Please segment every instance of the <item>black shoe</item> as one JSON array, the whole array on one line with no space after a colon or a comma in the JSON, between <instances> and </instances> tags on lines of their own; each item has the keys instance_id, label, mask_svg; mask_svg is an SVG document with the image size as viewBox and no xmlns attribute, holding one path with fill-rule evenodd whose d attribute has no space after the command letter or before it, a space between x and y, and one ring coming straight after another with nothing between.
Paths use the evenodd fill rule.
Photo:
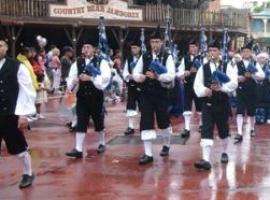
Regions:
<instances>
[{"instance_id":1,"label":"black shoe","mask_svg":"<svg viewBox=\"0 0 270 200\"><path fill-rule=\"evenodd\" d=\"M70 132L76 132L77 128L76 126L73 127L72 125L69 129Z\"/></svg>"},{"instance_id":2,"label":"black shoe","mask_svg":"<svg viewBox=\"0 0 270 200\"><path fill-rule=\"evenodd\" d=\"M255 137L256 135L255 130L251 130L250 133L251 137Z\"/></svg>"},{"instance_id":3,"label":"black shoe","mask_svg":"<svg viewBox=\"0 0 270 200\"><path fill-rule=\"evenodd\" d=\"M75 149L74 148L71 152L67 152L66 155L66 156L76 158L83 158L83 153L78 151Z\"/></svg>"},{"instance_id":4,"label":"black shoe","mask_svg":"<svg viewBox=\"0 0 270 200\"><path fill-rule=\"evenodd\" d=\"M226 164L228 163L229 159L228 155L226 154L228 153L222 153L221 158L221 163Z\"/></svg>"},{"instance_id":5,"label":"black shoe","mask_svg":"<svg viewBox=\"0 0 270 200\"><path fill-rule=\"evenodd\" d=\"M31 175L24 174L22 177L22 179L19 185L19 188L23 189L24 188L30 187L32 184L34 179L34 175L30 176Z\"/></svg>"},{"instance_id":6,"label":"black shoe","mask_svg":"<svg viewBox=\"0 0 270 200\"><path fill-rule=\"evenodd\" d=\"M128 127L124 134L125 135L131 135L135 133L135 130L131 128Z\"/></svg>"},{"instance_id":7,"label":"black shoe","mask_svg":"<svg viewBox=\"0 0 270 200\"><path fill-rule=\"evenodd\" d=\"M163 147L160 153L160 156L164 157L169 155L169 152L170 148L166 146L163 146Z\"/></svg>"},{"instance_id":8,"label":"black shoe","mask_svg":"<svg viewBox=\"0 0 270 200\"><path fill-rule=\"evenodd\" d=\"M97 149L97 153L100 154L105 152L106 148L106 146L101 144L100 144Z\"/></svg>"},{"instance_id":9,"label":"black shoe","mask_svg":"<svg viewBox=\"0 0 270 200\"><path fill-rule=\"evenodd\" d=\"M198 132L201 133L202 133L202 125L200 125L199 128Z\"/></svg>"},{"instance_id":10,"label":"black shoe","mask_svg":"<svg viewBox=\"0 0 270 200\"><path fill-rule=\"evenodd\" d=\"M153 161L153 157L147 156L148 155L144 155L140 157L139 164L142 165L146 164L154 162Z\"/></svg>"},{"instance_id":11,"label":"black shoe","mask_svg":"<svg viewBox=\"0 0 270 200\"><path fill-rule=\"evenodd\" d=\"M236 144L241 143L243 140L243 136L239 134L237 134L234 139L235 142L233 143Z\"/></svg>"},{"instance_id":12,"label":"black shoe","mask_svg":"<svg viewBox=\"0 0 270 200\"><path fill-rule=\"evenodd\" d=\"M185 129L184 129L182 133L181 134L181 138L189 138L190 136L190 131Z\"/></svg>"},{"instance_id":13,"label":"black shoe","mask_svg":"<svg viewBox=\"0 0 270 200\"><path fill-rule=\"evenodd\" d=\"M66 122L66 126L69 128L71 128L72 122L68 122L67 124Z\"/></svg>"},{"instance_id":14,"label":"black shoe","mask_svg":"<svg viewBox=\"0 0 270 200\"><path fill-rule=\"evenodd\" d=\"M211 165L210 162L206 161L202 159L194 163L194 167L201 170L210 170L211 169Z\"/></svg>"}]
</instances>

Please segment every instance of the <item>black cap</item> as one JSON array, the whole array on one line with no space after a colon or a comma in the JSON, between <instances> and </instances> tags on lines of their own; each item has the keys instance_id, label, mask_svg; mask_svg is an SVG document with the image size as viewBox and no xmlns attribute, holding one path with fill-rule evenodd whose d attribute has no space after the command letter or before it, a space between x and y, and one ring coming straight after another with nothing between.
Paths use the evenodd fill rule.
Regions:
<instances>
[{"instance_id":1,"label":"black cap","mask_svg":"<svg viewBox=\"0 0 270 200\"><path fill-rule=\"evenodd\" d=\"M163 37L163 34L161 32L160 25L158 25L156 29L152 34L150 37L150 39L161 39L162 41Z\"/></svg>"},{"instance_id":2,"label":"black cap","mask_svg":"<svg viewBox=\"0 0 270 200\"><path fill-rule=\"evenodd\" d=\"M83 45L88 44L93 45L91 46L96 47L98 45L98 41L93 35L91 38L91 35L84 35L82 39L82 43Z\"/></svg>"},{"instance_id":3,"label":"black cap","mask_svg":"<svg viewBox=\"0 0 270 200\"><path fill-rule=\"evenodd\" d=\"M221 45L218 39L216 39L211 41L210 41L208 45L208 48L216 48L220 49L221 47Z\"/></svg>"},{"instance_id":4,"label":"black cap","mask_svg":"<svg viewBox=\"0 0 270 200\"><path fill-rule=\"evenodd\" d=\"M132 41L130 42L130 46L136 46L141 47L141 41L137 40Z\"/></svg>"},{"instance_id":5,"label":"black cap","mask_svg":"<svg viewBox=\"0 0 270 200\"><path fill-rule=\"evenodd\" d=\"M243 50L244 49L248 49L252 50L254 41L252 40L250 41L243 46L242 49Z\"/></svg>"},{"instance_id":6,"label":"black cap","mask_svg":"<svg viewBox=\"0 0 270 200\"><path fill-rule=\"evenodd\" d=\"M196 45L197 47L198 43L198 40L195 38L191 38L188 43L190 45Z\"/></svg>"}]
</instances>

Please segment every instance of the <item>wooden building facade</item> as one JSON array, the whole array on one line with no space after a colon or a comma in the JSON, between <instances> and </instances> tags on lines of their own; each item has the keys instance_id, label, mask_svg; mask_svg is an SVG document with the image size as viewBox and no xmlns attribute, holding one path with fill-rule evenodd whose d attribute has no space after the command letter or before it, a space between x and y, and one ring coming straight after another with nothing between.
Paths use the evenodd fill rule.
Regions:
<instances>
[{"instance_id":1,"label":"wooden building facade","mask_svg":"<svg viewBox=\"0 0 270 200\"><path fill-rule=\"evenodd\" d=\"M105 3L93 3L83 0L0 0L0 33L8 38L11 46L11 53L14 57L17 48L22 42L29 43L35 43L35 35L41 35L47 38L49 44L54 44L60 47L66 45L70 45L77 49L87 34L91 34L95 40L98 36L97 26L98 24L98 19L94 14L103 15L101 10L107 8ZM248 23L247 16L242 13L236 13L227 14L198 9L173 8L168 5L158 4L148 4L140 6L129 5L128 1L120 0L111 0L113 8L117 4L123 7L124 11L117 9L110 11L107 18L105 15L107 31L110 43L113 48L123 49L126 41L138 39L140 34L140 28L145 28L146 32L146 36L159 24L164 27L166 18L169 15L172 20L172 30L174 39L183 50L187 41L192 37L198 37L199 33L200 27L204 27L209 38L220 37L224 28L228 28L231 37L233 41L237 41L237 38L246 36ZM73 5L75 1L80 2L80 7L75 7L71 9L65 7ZM83 11L88 11L88 18L81 14L79 8ZM138 20L133 20L132 17L138 17ZM72 17L72 14L76 14L76 17ZM62 10L56 10L61 7ZM138 14L134 12L138 10Z\"/></svg>"}]
</instances>

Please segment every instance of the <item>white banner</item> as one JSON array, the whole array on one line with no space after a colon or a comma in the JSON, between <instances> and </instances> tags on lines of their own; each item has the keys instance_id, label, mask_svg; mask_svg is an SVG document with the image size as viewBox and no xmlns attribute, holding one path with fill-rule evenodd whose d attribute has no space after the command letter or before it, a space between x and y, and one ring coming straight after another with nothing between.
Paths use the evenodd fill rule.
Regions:
<instances>
[{"instance_id":1,"label":"white banner","mask_svg":"<svg viewBox=\"0 0 270 200\"><path fill-rule=\"evenodd\" d=\"M84 18L97 19L101 16L105 16L105 19L119 20L123 20L142 21L143 19L142 9L134 9L128 8L128 4L126 1L120 0L108 0L108 4L98 4L90 3L85 0L67 0L67 4L63 5L51 4L49 8L50 13L50 17L74 18Z\"/></svg>"}]
</instances>

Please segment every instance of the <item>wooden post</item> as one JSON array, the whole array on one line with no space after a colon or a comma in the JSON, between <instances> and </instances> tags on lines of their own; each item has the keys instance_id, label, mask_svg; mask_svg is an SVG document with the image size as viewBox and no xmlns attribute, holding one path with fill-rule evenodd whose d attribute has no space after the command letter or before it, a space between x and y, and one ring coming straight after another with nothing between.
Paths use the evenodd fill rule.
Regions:
<instances>
[{"instance_id":1,"label":"wooden post","mask_svg":"<svg viewBox=\"0 0 270 200\"><path fill-rule=\"evenodd\" d=\"M122 56L123 54L124 43L129 33L129 29L124 27L120 27L120 29L118 30L112 29L112 32L116 40L119 47L119 49ZM123 60L123 55L122 57L122 62Z\"/></svg>"},{"instance_id":2,"label":"wooden post","mask_svg":"<svg viewBox=\"0 0 270 200\"><path fill-rule=\"evenodd\" d=\"M11 54L14 59L16 56L16 43L21 34L23 27L24 26L19 26L17 31L15 25L11 25L6 27L8 39L9 39L10 43Z\"/></svg>"},{"instance_id":3,"label":"wooden post","mask_svg":"<svg viewBox=\"0 0 270 200\"><path fill-rule=\"evenodd\" d=\"M71 44L74 51L74 55L77 56L77 45L80 38L84 30L83 28L80 28L77 32L76 27L77 26L73 26L71 30L71 32L66 28L64 28L64 30Z\"/></svg>"}]
</instances>

